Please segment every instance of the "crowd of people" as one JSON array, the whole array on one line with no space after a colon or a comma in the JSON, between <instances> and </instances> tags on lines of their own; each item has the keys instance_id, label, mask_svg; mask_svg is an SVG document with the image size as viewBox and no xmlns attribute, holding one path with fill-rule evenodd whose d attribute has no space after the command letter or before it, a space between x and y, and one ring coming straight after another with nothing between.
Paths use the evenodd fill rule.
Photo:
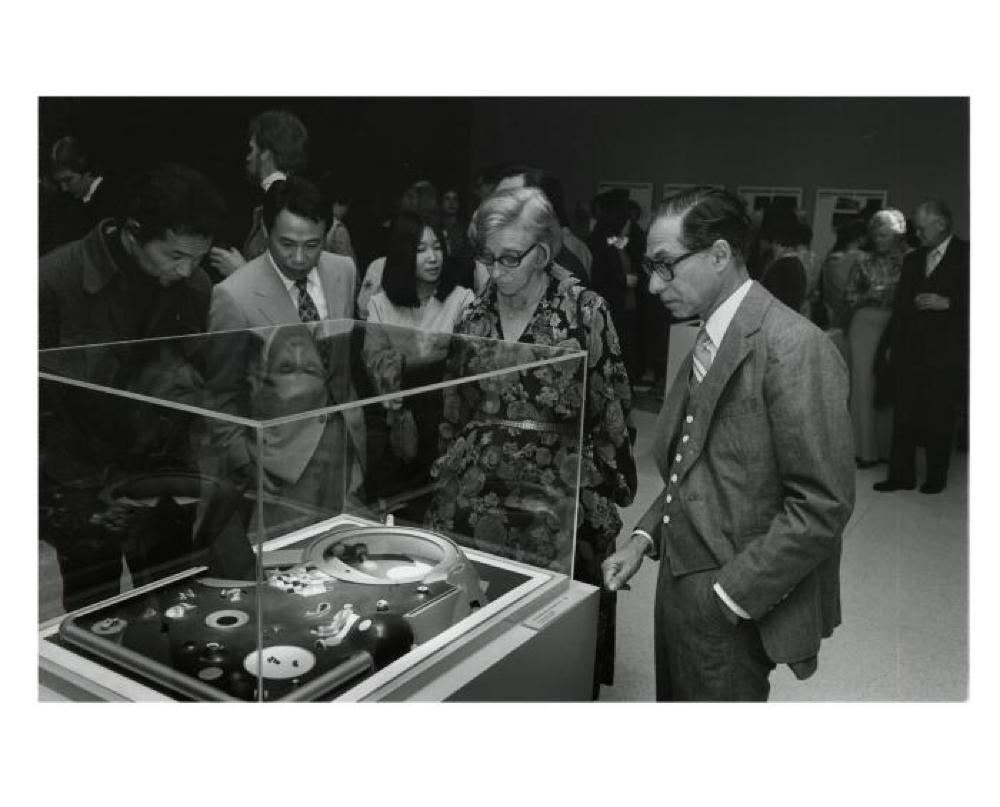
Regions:
<instances>
[{"instance_id":1,"label":"crowd of people","mask_svg":"<svg viewBox=\"0 0 1000 807\"><path fill-rule=\"evenodd\" d=\"M195 434L212 458L210 507L217 533L197 539L221 574L238 575L249 560L225 565L219 545L231 546L241 492L263 489L335 513L352 494L369 502L398 499L406 517L499 553L544 565L575 539L574 577L601 588L594 686L613 683L615 594L648 553L663 559L656 614L658 697L687 699L764 697L773 664L788 662L801 678L812 673L819 642L839 622L839 593L833 593L841 532L853 505L853 466L848 479L842 456L852 443L858 468L889 461L881 491L915 488L916 446L927 448L926 494L944 489L956 418L964 410L968 347L968 243L954 235L950 209L936 200L919 205L912 229L900 211L886 208L840 226L834 248L820 261L810 250L812 233L794 210L774 205L755 223L735 195L709 187L684 191L656 208L648 234L639 224L643 212L622 190L600 193L570 218L559 179L544 168L512 163L482 171L475 179L473 212L464 218L461 191L421 180L406 186L391 217L371 227L381 242L360 250L348 194L325 192L308 174L306 127L290 112L270 109L249 122L246 166L260 203L246 212L247 234L240 248L216 242L227 208L209 179L185 165L159 165L129 184L102 177L77 139L65 136L52 147L48 184L63 196L42 195L40 286L41 348L209 333L219 335L203 353L154 357L160 368L190 368L193 395L234 416L269 419L373 395L385 403L320 419L291 421L268 431L262 445L233 419ZM43 497L69 483L99 491L111 473L149 471L152 463L191 464L191 451L137 451L137 436L77 391L62 396L50 390L41 412L61 438L41 446ZM670 323L697 318L706 324L665 405L655 445L665 490L623 546L615 545L638 486L631 412L635 387L650 383L663 394ZM586 352L584 399L572 397L582 381L539 372L497 392L497 378L403 397L397 394L482 370L476 340L454 340L453 333L521 346L575 346ZM137 579L150 570L113 535L86 552L68 536L50 533L59 558L67 610L116 592L124 558ZM91 381L132 386L157 375L122 352ZM716 602L706 617L738 631L711 648L690 637L693 609L705 618L705 596ZM701 674L721 648L741 666L737 676ZM528 529L511 512L528 489L538 512ZM560 472L579 465L579 513L565 501L577 478ZM792 519L826 538L802 550L802 532ZM366 320L361 345L355 328L328 327L344 320ZM796 634L787 620L816 619ZM364 478L351 479L356 458Z\"/></svg>"},{"instance_id":2,"label":"crowd of people","mask_svg":"<svg viewBox=\"0 0 1000 807\"><path fill-rule=\"evenodd\" d=\"M827 331L850 367L850 406L857 468L864 469L886 464L888 477L874 486L880 492L916 488L916 446L925 446L926 474L920 492L933 495L945 489L951 449L968 450L968 375L969 243L954 235L953 216L946 202L929 199L918 206L911 221L900 209L870 206L837 226L835 244L826 256L817 257L810 248L813 233L792 207L769 206L762 217L753 275L780 300Z\"/></svg>"}]
</instances>

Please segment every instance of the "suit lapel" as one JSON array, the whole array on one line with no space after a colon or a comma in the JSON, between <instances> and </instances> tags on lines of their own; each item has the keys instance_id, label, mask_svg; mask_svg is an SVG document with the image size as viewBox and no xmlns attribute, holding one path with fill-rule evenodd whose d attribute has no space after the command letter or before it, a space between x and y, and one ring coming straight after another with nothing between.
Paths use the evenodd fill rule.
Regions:
<instances>
[{"instance_id":1,"label":"suit lapel","mask_svg":"<svg viewBox=\"0 0 1000 807\"><path fill-rule=\"evenodd\" d=\"M764 313L771 299L769 294L755 281L734 315L707 375L692 393L694 418L689 430L691 445L689 449L693 454L689 461L684 463L679 474L681 479L688 473L697 460L706 443L720 397L737 371L750 355L752 349L749 337L759 330ZM684 365L690 370L690 355Z\"/></svg>"},{"instance_id":2,"label":"suit lapel","mask_svg":"<svg viewBox=\"0 0 1000 807\"><path fill-rule=\"evenodd\" d=\"M261 269L252 290L256 298L258 311L267 323L274 325L294 323L299 321L298 311L290 296L265 253L262 257Z\"/></svg>"}]
</instances>

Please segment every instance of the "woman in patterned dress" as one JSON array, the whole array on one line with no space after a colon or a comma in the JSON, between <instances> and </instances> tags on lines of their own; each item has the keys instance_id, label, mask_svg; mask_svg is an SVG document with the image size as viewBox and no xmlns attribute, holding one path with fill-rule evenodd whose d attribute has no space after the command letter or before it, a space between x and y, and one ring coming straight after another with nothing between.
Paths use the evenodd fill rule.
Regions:
<instances>
[{"instance_id":1,"label":"woman in patterned dress","mask_svg":"<svg viewBox=\"0 0 1000 807\"><path fill-rule=\"evenodd\" d=\"M492 194L477 209L470 228L478 262L490 272L490 282L456 327L456 333L504 340L504 345L472 339L458 341L449 358L449 371L458 376L495 369L499 356L519 347L528 361L552 347L586 351L586 401L580 399L582 362L562 362L489 378L446 391L441 436L442 455L432 471L439 485L427 519L431 527L462 536L485 550L540 566L567 571L576 513L574 578L601 587L601 563L612 551L622 523L617 507L630 505L636 492L636 468L625 426L630 409L630 389L618 339L605 301L551 261L561 247L561 228L545 195L533 187ZM614 657L615 594L601 589L594 697L599 683L612 684ZM579 508L571 495L580 466ZM581 408L583 412L583 441L579 457L577 447Z\"/></svg>"}]
</instances>

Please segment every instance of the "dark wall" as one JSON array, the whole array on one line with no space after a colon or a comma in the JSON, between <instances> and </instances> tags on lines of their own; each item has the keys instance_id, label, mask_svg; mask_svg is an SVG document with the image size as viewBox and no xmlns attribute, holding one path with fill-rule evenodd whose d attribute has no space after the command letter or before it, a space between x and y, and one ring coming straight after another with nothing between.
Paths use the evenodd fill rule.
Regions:
<instances>
[{"instance_id":1,"label":"dark wall","mask_svg":"<svg viewBox=\"0 0 1000 807\"><path fill-rule=\"evenodd\" d=\"M909 213L921 198L937 195L953 204L959 234L969 234L969 107L967 99L912 99L479 98L45 98L39 101L40 161L55 138L72 132L88 139L111 168L127 171L169 158L198 166L217 183L231 205L231 222L225 240L239 244L248 227L252 196L244 175L248 119L273 106L290 109L303 119L311 135L309 174L350 186L355 199L351 217L360 224L388 215L388 206L404 185L420 178L468 189L470 172L483 165L510 160L531 162L555 171L564 181L568 205L591 198L600 180L652 180L657 195L663 182L706 182L730 185L804 186L804 205L811 210L817 187L888 189L889 203Z\"/></svg>"},{"instance_id":2,"label":"dark wall","mask_svg":"<svg viewBox=\"0 0 1000 807\"><path fill-rule=\"evenodd\" d=\"M355 200L354 218L377 218L405 184L427 177L443 191L445 185L469 186L471 103L463 98L52 98L39 100L40 153L41 169L52 141L65 134L82 136L110 170L127 173L163 160L176 160L199 168L217 184L232 208L229 242L240 243L249 225L253 193L245 178L248 119L269 108L285 108L301 117L310 134L309 165L306 173L317 179L327 177L332 184L347 185Z\"/></svg>"},{"instance_id":3,"label":"dark wall","mask_svg":"<svg viewBox=\"0 0 1000 807\"><path fill-rule=\"evenodd\" d=\"M473 167L511 160L529 162L554 171L564 182L568 204L591 198L601 180L653 181L656 199L664 182L722 184L734 189L740 185L803 186L805 207L811 212L817 188L886 189L890 204L908 213L924 197L942 197L954 207L958 232L967 236L969 221L969 105L967 99L874 98L862 99L531 98L509 99L493 98L473 101L472 150Z\"/></svg>"}]
</instances>

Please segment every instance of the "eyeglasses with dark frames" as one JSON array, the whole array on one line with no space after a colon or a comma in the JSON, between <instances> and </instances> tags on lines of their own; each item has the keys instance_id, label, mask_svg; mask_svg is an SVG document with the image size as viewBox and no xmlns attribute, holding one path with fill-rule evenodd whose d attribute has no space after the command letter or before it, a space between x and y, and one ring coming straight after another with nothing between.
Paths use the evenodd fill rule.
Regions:
<instances>
[{"instance_id":1,"label":"eyeglasses with dark frames","mask_svg":"<svg viewBox=\"0 0 1000 807\"><path fill-rule=\"evenodd\" d=\"M512 269L520 266L525 259L542 242L537 242L519 255L511 255L507 254L497 257L488 252L483 252L476 255L475 260L479 263L488 268L492 268L495 263L499 263L503 267Z\"/></svg>"},{"instance_id":2,"label":"eyeglasses with dark frames","mask_svg":"<svg viewBox=\"0 0 1000 807\"><path fill-rule=\"evenodd\" d=\"M655 273L665 282L670 282L674 279L676 271L676 267L682 262L688 258L703 251L708 248L703 248L696 250L690 251L672 260L654 260L644 256L641 262L641 266L645 274L650 277Z\"/></svg>"}]
</instances>

